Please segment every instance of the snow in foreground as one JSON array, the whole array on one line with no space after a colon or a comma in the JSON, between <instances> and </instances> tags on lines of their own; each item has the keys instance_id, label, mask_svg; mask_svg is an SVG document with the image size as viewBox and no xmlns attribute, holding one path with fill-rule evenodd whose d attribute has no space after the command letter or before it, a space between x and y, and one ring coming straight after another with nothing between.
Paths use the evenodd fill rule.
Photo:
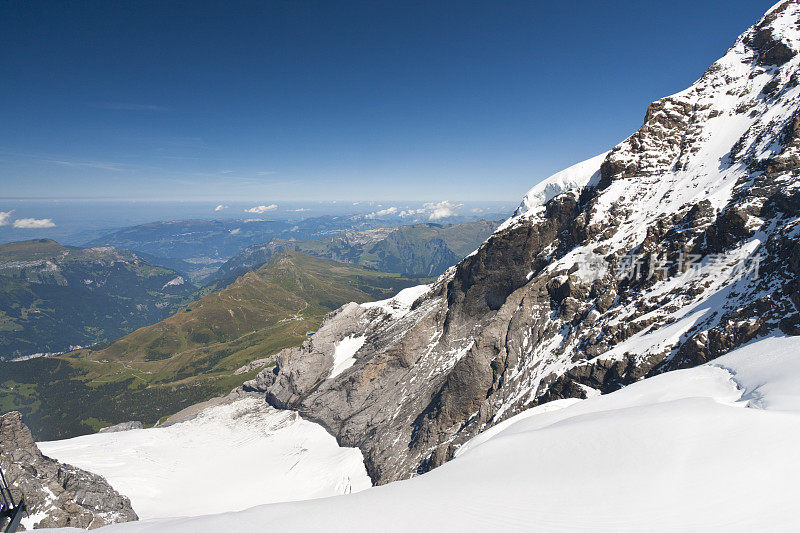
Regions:
<instances>
[{"instance_id":1,"label":"snow in foreground","mask_svg":"<svg viewBox=\"0 0 800 533\"><path fill-rule=\"evenodd\" d=\"M104 476L116 490L130 498L133 508L142 519L200 515L245 509L259 504L323 497L359 491L371 486L360 450L353 448L340 448L333 437L320 426L302 419L293 412L271 409L262 399L246 398L229 404L206 409L195 419L166 427L89 435L61 441L37 443L45 455Z\"/></svg>"},{"instance_id":2,"label":"snow in foreground","mask_svg":"<svg viewBox=\"0 0 800 533\"><path fill-rule=\"evenodd\" d=\"M110 532L143 533L159 532L178 533L272 531L626 531L788 531L797 529L796 501L800 501L800 361L800 338L771 337L744 347L709 364L648 379L609 395L578 401L563 401L530 410L479 436L463 447L455 460L423 476L345 496L292 503L264 505L240 512L200 517L123 524L107 527ZM173 503L169 499L162 503L166 509Z\"/></svg>"}]
</instances>

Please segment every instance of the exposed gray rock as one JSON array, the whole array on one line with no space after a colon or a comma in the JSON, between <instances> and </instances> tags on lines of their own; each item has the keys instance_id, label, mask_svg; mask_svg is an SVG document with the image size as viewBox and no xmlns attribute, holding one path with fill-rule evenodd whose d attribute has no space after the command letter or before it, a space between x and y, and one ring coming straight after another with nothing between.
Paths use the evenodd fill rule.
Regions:
<instances>
[{"instance_id":1,"label":"exposed gray rock","mask_svg":"<svg viewBox=\"0 0 800 533\"><path fill-rule=\"evenodd\" d=\"M241 367L234 371L234 375L241 375L266 366L272 362L272 357L267 357L269 358L264 358L255 360Z\"/></svg>"},{"instance_id":2,"label":"exposed gray rock","mask_svg":"<svg viewBox=\"0 0 800 533\"><path fill-rule=\"evenodd\" d=\"M38 449L28 428L23 424L21 413L11 412L0 416L0 463L15 499L20 499L20 493L24 494L30 518L24 518L22 523L37 528L72 527L93 529L113 523L132 521L138 519L127 498L115 491L102 477L46 457Z\"/></svg>"},{"instance_id":3,"label":"exposed gray rock","mask_svg":"<svg viewBox=\"0 0 800 533\"><path fill-rule=\"evenodd\" d=\"M116 432L127 431L137 429L143 429L143 424L139 421L130 421L102 428L97 432L102 433L111 433Z\"/></svg>"}]
</instances>

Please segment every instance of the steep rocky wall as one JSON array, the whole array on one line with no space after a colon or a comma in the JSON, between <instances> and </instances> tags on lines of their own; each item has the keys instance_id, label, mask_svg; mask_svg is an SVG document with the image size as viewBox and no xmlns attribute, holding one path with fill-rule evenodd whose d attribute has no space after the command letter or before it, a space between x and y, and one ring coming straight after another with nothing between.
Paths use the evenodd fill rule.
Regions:
<instances>
[{"instance_id":1,"label":"steep rocky wall","mask_svg":"<svg viewBox=\"0 0 800 533\"><path fill-rule=\"evenodd\" d=\"M23 423L19 412L10 412L0 416L0 464L16 501L24 494L29 516L22 521L36 528L71 527L94 529L113 523L130 521L138 519L128 499L115 491L102 477L46 457L38 449L29 430Z\"/></svg>"}]
</instances>

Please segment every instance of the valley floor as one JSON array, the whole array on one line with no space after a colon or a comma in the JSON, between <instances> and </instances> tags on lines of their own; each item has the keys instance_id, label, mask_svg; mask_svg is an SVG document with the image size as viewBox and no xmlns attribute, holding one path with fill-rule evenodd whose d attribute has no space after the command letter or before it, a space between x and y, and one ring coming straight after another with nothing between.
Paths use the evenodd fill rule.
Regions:
<instances>
[{"instance_id":1,"label":"valley floor","mask_svg":"<svg viewBox=\"0 0 800 533\"><path fill-rule=\"evenodd\" d=\"M135 509L146 518L200 514L204 516L141 521L107 527L108 532L147 533L195 533L223 531L559 531L788 531L798 529L796 504L800 499L800 460L800 338L776 336L756 341L706 365L644 380L611 394L578 401L564 400L529 410L476 437L461 449L453 461L423 476L347 495L307 501L261 505L242 511L207 515L225 509L232 511L270 501L298 499L298 486L308 482L293 480L289 455L300 452L295 440L288 448L277 436L284 430L266 427L288 414L249 411L239 430L229 431L231 420L208 416L170 428L92 436L41 445L45 453L105 475L118 490L132 497ZM343 475L355 476L354 452L309 445L309 459L317 449L323 454L307 464L308 481L335 465L340 469L321 480L329 494L340 492ZM234 448L213 447L239 440L247 442L239 459L226 457ZM367 486L367 479L351 477L352 491ZM191 461L199 472L192 477L187 474ZM302 433L304 421L289 426ZM212 504L209 493L225 501ZM162 463L148 467L151 456ZM201 452L209 439L216 444ZM160 431L159 439L144 437Z\"/></svg>"}]
</instances>

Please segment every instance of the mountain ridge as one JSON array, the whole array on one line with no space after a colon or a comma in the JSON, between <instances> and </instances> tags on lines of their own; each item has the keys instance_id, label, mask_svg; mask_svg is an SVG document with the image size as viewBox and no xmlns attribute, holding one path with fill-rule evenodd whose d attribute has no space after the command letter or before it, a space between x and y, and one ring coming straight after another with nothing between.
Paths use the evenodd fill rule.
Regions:
<instances>
[{"instance_id":1,"label":"mountain ridge","mask_svg":"<svg viewBox=\"0 0 800 533\"><path fill-rule=\"evenodd\" d=\"M279 357L277 367L262 372L251 387L265 392L272 406L295 409L328 428L343 445L361 447L371 478L380 484L421 474L449 460L464 441L527 408L561 398L580 398L612 391L647 376L704 363L750 341L777 331L800 334L800 225L799 158L800 4L791 0L775 5L688 89L650 104L642 127L603 157L589 160L573 182L559 177L533 188L512 219L503 224L482 246L409 302L343 307L325 321L316 337ZM365 339L351 356L355 363L339 376L330 374L337 349L347 337Z\"/></svg>"}]
</instances>

